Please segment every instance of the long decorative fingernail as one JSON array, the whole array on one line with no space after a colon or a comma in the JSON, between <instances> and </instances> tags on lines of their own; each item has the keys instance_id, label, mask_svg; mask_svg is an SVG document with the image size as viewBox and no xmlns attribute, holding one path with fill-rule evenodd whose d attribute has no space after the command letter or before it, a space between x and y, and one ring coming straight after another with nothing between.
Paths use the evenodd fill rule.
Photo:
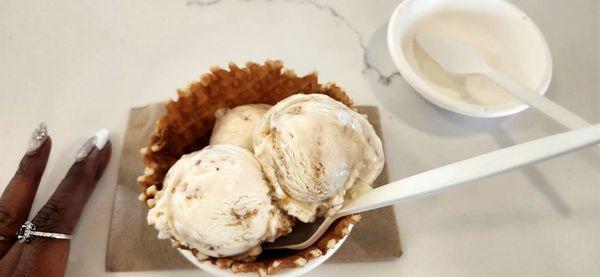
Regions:
<instances>
[{"instance_id":1,"label":"long decorative fingernail","mask_svg":"<svg viewBox=\"0 0 600 277\"><path fill-rule=\"evenodd\" d=\"M47 139L48 137L48 133L46 124L43 122L39 124L39 126L32 132L27 148L27 154L29 155L37 153L37 151L44 143Z\"/></svg>"},{"instance_id":2,"label":"long decorative fingernail","mask_svg":"<svg viewBox=\"0 0 600 277\"><path fill-rule=\"evenodd\" d=\"M102 129L97 132L94 136L87 141L78 152L76 156L76 161L81 161L87 158L89 154L93 151L94 148L97 148L98 150L102 150L106 144L108 140L109 131L106 129Z\"/></svg>"}]
</instances>

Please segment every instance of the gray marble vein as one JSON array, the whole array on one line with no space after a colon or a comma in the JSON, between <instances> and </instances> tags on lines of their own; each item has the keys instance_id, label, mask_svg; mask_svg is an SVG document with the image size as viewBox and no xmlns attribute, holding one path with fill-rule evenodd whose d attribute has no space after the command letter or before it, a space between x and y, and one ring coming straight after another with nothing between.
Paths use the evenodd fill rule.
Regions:
<instances>
[{"instance_id":1,"label":"gray marble vein","mask_svg":"<svg viewBox=\"0 0 600 277\"><path fill-rule=\"evenodd\" d=\"M267 2L278 1L298 5L307 5L324 12L333 17L349 29L356 37L357 42L362 50L363 69L362 72L372 71L377 74L379 83L385 86L389 86L393 79L397 77L401 78L401 74L397 70L388 75L385 75L382 70L372 63L369 59L369 52L362 36L358 30L352 25L348 19L338 12L332 7L318 3L312 0L212 0L208 1L196 0L191 0L187 2L187 6L195 6L199 7L212 6L227 1L247 2L260 1L265 1Z\"/></svg>"}]
</instances>

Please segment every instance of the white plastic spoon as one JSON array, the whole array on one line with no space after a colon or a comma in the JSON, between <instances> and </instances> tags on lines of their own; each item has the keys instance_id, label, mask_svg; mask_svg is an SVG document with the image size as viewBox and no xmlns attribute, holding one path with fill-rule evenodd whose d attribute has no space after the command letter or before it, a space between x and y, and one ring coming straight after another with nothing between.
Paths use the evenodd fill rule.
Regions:
<instances>
[{"instance_id":1,"label":"white plastic spoon","mask_svg":"<svg viewBox=\"0 0 600 277\"><path fill-rule=\"evenodd\" d=\"M416 38L420 46L445 70L449 73L457 75L472 75L476 74L485 76L502 87L508 92L568 128L573 130L591 125L581 118L561 106L521 85L490 66L481 52L470 43L447 32L443 32L421 31L416 34Z\"/></svg>"},{"instance_id":2,"label":"white plastic spoon","mask_svg":"<svg viewBox=\"0 0 600 277\"><path fill-rule=\"evenodd\" d=\"M366 211L437 193L484 178L505 172L510 170L572 152L578 149L600 142L600 124L582 129L559 134L516 145L438 168L415 175L407 178L384 185L366 193L355 200L347 204L335 215L310 224L301 224L295 225L291 234L278 239L272 244L263 244L264 249L303 249L313 244L328 228L335 220L343 216Z\"/></svg>"}]
</instances>

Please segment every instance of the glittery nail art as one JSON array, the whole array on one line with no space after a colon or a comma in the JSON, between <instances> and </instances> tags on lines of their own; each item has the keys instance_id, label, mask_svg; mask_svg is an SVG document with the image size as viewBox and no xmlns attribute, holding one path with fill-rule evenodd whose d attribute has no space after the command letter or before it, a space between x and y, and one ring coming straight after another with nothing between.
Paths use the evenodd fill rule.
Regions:
<instances>
[{"instance_id":1,"label":"glittery nail art","mask_svg":"<svg viewBox=\"0 0 600 277\"><path fill-rule=\"evenodd\" d=\"M27 147L27 154L33 154L37 153L37 151L44 143L47 139L48 137L48 132L46 124L42 122L39 125L32 133Z\"/></svg>"},{"instance_id":2,"label":"glittery nail art","mask_svg":"<svg viewBox=\"0 0 600 277\"><path fill-rule=\"evenodd\" d=\"M80 161L85 159L92 151L96 146L96 140L97 140L96 136L95 136L86 141L86 142L78 152L76 156L76 161Z\"/></svg>"},{"instance_id":3,"label":"glittery nail art","mask_svg":"<svg viewBox=\"0 0 600 277\"><path fill-rule=\"evenodd\" d=\"M106 129L102 129L96 133L96 135L89 139L82 147L78 152L76 156L76 161L80 161L85 159L93 150L95 148L99 150L102 150L108 141L109 131Z\"/></svg>"}]
</instances>

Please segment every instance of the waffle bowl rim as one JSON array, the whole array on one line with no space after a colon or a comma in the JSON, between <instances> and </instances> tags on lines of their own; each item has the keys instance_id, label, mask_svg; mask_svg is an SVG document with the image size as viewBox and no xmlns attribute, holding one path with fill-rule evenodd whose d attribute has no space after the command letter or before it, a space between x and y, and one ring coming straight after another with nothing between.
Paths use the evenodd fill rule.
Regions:
<instances>
[{"instance_id":1,"label":"waffle bowl rim","mask_svg":"<svg viewBox=\"0 0 600 277\"><path fill-rule=\"evenodd\" d=\"M338 240L333 248L329 250L324 254L307 261L305 265L301 267L288 268L269 275L269 276L280 277L291 277L304 275L313 270L325 262L335 254L342 246L350 235L346 235ZM237 277L235 276L244 277L255 276L254 272L244 272L236 273L229 270L224 270L217 266L209 262L201 261L194 257L191 251L179 248L177 248L178 252L182 255L197 267L207 272L216 276L231 277ZM351 224L349 228L350 233L355 225L355 224Z\"/></svg>"}]
</instances>

